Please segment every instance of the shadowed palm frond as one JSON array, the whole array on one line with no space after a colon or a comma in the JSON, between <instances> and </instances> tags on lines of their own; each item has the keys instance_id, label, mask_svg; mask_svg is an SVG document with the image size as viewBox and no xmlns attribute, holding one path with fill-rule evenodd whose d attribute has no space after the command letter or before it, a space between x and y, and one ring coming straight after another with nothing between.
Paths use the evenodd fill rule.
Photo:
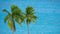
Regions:
<instances>
[{"instance_id":1,"label":"shadowed palm frond","mask_svg":"<svg viewBox=\"0 0 60 34\"><path fill-rule=\"evenodd\" d=\"M4 19L5 24L6 22L11 16L9 13Z\"/></svg>"},{"instance_id":2,"label":"shadowed palm frond","mask_svg":"<svg viewBox=\"0 0 60 34\"><path fill-rule=\"evenodd\" d=\"M3 9L3 12L5 12L9 14L11 14L7 11L9 10Z\"/></svg>"},{"instance_id":3,"label":"shadowed palm frond","mask_svg":"<svg viewBox=\"0 0 60 34\"><path fill-rule=\"evenodd\" d=\"M26 9L26 13L29 14L35 13L34 12L34 11L33 7L28 6Z\"/></svg>"}]
</instances>

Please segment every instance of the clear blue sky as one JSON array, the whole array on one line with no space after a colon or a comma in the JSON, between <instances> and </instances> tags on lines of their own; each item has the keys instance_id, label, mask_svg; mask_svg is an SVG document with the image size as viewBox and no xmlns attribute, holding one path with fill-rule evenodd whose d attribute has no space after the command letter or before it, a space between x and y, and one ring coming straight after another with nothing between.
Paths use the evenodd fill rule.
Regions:
<instances>
[{"instance_id":1,"label":"clear blue sky","mask_svg":"<svg viewBox=\"0 0 60 34\"><path fill-rule=\"evenodd\" d=\"M2 11L4 8L8 10L10 12L11 9L10 8L12 4L14 4L18 6L18 7L22 9L22 10L24 13L27 6L32 6L35 10L37 18L38 16L36 23L37 24L30 24L30 34L60 34L60 0L0 0L0 34L12 34L12 32L9 28L7 24L8 23L4 24L4 18L7 14L2 12ZM26 24L22 24L23 26L24 27L20 27L16 22L16 30L15 34L27 34L27 28Z\"/></svg>"}]
</instances>

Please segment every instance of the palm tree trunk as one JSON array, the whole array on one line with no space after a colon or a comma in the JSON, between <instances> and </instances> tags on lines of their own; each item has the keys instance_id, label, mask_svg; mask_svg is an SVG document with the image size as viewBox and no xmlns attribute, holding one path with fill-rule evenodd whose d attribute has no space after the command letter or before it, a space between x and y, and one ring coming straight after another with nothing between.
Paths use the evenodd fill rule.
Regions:
<instances>
[{"instance_id":1,"label":"palm tree trunk","mask_svg":"<svg viewBox=\"0 0 60 34\"><path fill-rule=\"evenodd\" d=\"M15 25L13 17L13 14L12 16L12 24L13 22L12 30L12 34L14 34L15 29Z\"/></svg>"},{"instance_id":2,"label":"palm tree trunk","mask_svg":"<svg viewBox=\"0 0 60 34\"><path fill-rule=\"evenodd\" d=\"M29 22L27 26L28 28L28 34L30 34L29 26Z\"/></svg>"},{"instance_id":3,"label":"palm tree trunk","mask_svg":"<svg viewBox=\"0 0 60 34\"><path fill-rule=\"evenodd\" d=\"M15 29L15 25L13 20L12 32L12 34L14 34Z\"/></svg>"},{"instance_id":4,"label":"palm tree trunk","mask_svg":"<svg viewBox=\"0 0 60 34\"><path fill-rule=\"evenodd\" d=\"M12 31L12 34L14 34L14 31Z\"/></svg>"},{"instance_id":5,"label":"palm tree trunk","mask_svg":"<svg viewBox=\"0 0 60 34\"><path fill-rule=\"evenodd\" d=\"M13 34L14 34L15 30L15 23L13 22L12 33Z\"/></svg>"}]
</instances>

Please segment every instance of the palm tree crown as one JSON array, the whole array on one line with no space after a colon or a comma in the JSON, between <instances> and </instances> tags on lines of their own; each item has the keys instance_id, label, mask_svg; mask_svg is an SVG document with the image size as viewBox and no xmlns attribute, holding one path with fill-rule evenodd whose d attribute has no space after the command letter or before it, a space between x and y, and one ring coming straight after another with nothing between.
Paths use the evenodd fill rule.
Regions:
<instances>
[{"instance_id":1,"label":"palm tree crown","mask_svg":"<svg viewBox=\"0 0 60 34\"><path fill-rule=\"evenodd\" d=\"M4 22L8 21L8 26L9 26L12 31L13 29L13 33L16 29L15 26L15 22L13 21L15 21L19 24L21 24L24 20L24 16L22 10L21 12L21 8L20 10L17 6L13 5L11 7L11 14L8 10L4 9L3 8L3 12L7 12L9 14L5 17Z\"/></svg>"},{"instance_id":2,"label":"palm tree crown","mask_svg":"<svg viewBox=\"0 0 60 34\"><path fill-rule=\"evenodd\" d=\"M33 21L34 23L37 17L34 15L34 11L33 7L28 6L26 9L26 15L27 21L26 19L27 24L28 24Z\"/></svg>"}]
</instances>

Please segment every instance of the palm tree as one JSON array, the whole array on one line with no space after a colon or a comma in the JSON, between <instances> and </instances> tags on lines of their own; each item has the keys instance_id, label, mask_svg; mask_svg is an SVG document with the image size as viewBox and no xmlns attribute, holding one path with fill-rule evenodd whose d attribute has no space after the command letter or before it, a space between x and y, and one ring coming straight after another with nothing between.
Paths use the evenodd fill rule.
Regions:
<instances>
[{"instance_id":1,"label":"palm tree","mask_svg":"<svg viewBox=\"0 0 60 34\"><path fill-rule=\"evenodd\" d=\"M8 21L8 25L12 31L12 34L14 34L14 31L16 31L15 22L15 21L19 24L21 24L24 20L24 16L22 10L21 12L21 8L20 10L17 6L13 5L11 7L11 12L7 11L9 10L3 9L3 12L5 12L9 14L5 17L4 22Z\"/></svg>"},{"instance_id":2,"label":"palm tree","mask_svg":"<svg viewBox=\"0 0 60 34\"><path fill-rule=\"evenodd\" d=\"M34 11L33 7L29 6L26 8L26 21L28 29L28 34L30 34L29 31L29 24L32 23L30 22L35 23L37 17L34 15Z\"/></svg>"}]
</instances>

